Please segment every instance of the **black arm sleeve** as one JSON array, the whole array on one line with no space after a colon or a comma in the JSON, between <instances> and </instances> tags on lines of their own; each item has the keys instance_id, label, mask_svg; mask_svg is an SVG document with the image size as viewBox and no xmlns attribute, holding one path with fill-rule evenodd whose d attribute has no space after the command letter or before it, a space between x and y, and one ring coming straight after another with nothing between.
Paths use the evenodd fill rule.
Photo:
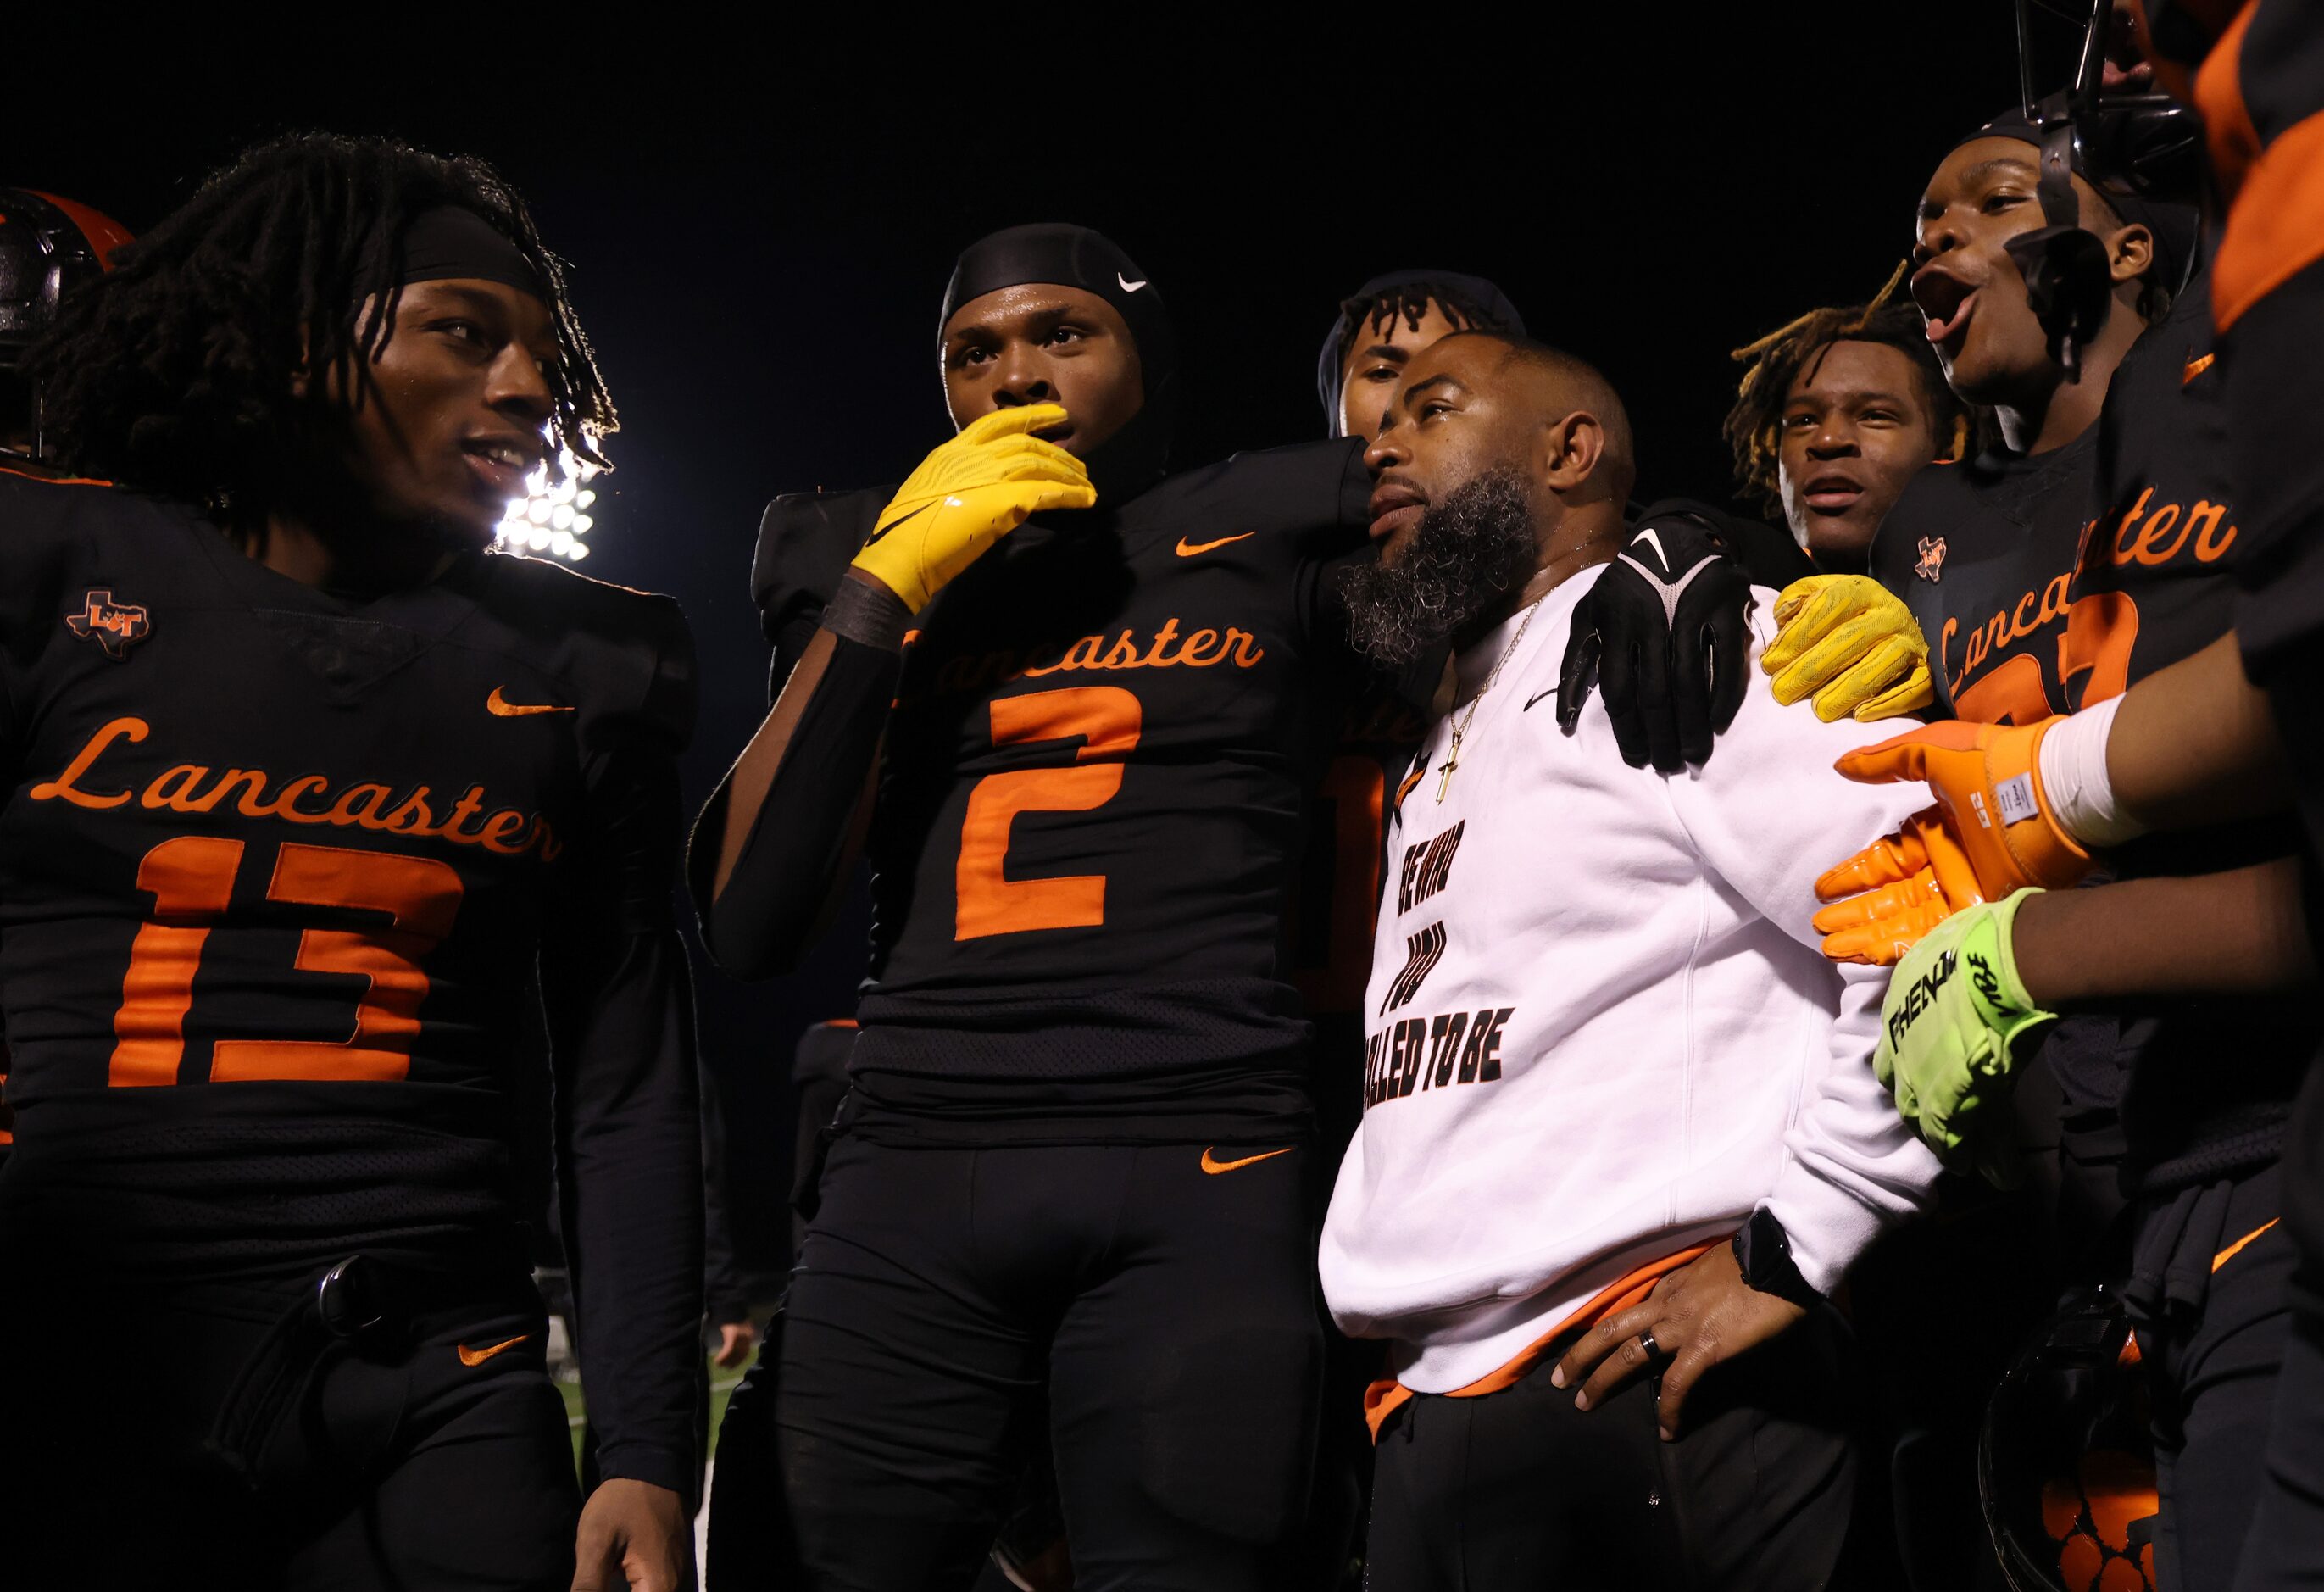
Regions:
<instances>
[{"instance_id":1,"label":"black arm sleeve","mask_svg":"<svg viewBox=\"0 0 2324 1592\"><path fill-rule=\"evenodd\" d=\"M696 1484L695 1402L703 1291L701 1134L690 972L671 911L681 813L676 756L690 718L691 661L665 662L656 687L674 680L685 703L622 715L586 755L587 821L567 847L564 898L553 903L542 944L541 980L555 1072L558 1177L586 1393L604 1476L641 1479L689 1496Z\"/></svg>"},{"instance_id":2,"label":"black arm sleeve","mask_svg":"<svg viewBox=\"0 0 2324 1592\"><path fill-rule=\"evenodd\" d=\"M723 782L697 824L687 872L706 948L722 968L745 977L765 977L789 969L809 945L846 850L846 837L866 775L874 764L902 665L898 652L835 636L833 655L803 712L724 892L714 892L713 882L731 789Z\"/></svg>"},{"instance_id":3,"label":"black arm sleeve","mask_svg":"<svg viewBox=\"0 0 2324 1592\"><path fill-rule=\"evenodd\" d=\"M742 1265L733 1240L726 1187L725 1127L715 1077L706 1068L699 1076L703 1142L705 1231L705 1288L707 1320L715 1327L748 1319L752 1292L749 1276Z\"/></svg>"}]
</instances>

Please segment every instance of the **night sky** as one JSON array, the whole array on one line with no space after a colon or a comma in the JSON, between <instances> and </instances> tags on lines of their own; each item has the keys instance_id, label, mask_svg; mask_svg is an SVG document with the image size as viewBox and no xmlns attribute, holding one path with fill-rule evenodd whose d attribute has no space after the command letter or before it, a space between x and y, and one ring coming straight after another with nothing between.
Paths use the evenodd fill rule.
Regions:
<instances>
[{"instance_id":1,"label":"night sky","mask_svg":"<svg viewBox=\"0 0 2324 1592\"><path fill-rule=\"evenodd\" d=\"M676 594L692 620L703 664L701 723L687 773L697 803L764 710L767 656L745 583L760 508L778 491L894 481L945 434L935 320L953 256L982 232L1027 220L1079 220L1115 236L1166 294L1181 329L1182 465L1321 434L1313 366L1339 299L1376 271L1413 264L1471 271L1499 280L1540 336L1600 364L1628 400L1640 440L1641 495L1724 496L1729 476L1718 427L1736 380L1727 352L1815 304L1868 297L1909 247L1912 203L1946 146L2015 97L2015 33L2005 0L1923 7L1849 5L1540 6L1521 30L1478 6L1316 12L1302 32L1247 7L1191 21L1153 8L1032 8L1019 3L952 11L940 38L896 19L852 40L797 33L792 8L624 8L622 26L550 33L558 12L340 10L366 31L322 42L241 21L172 36L11 21L0 106L0 182L64 193L142 230L250 140L309 128L383 133L494 162L530 199L549 244L572 262L574 293L624 418L595 509L589 575ZM701 996L706 1053L724 1084L745 1253L779 1266L790 1139L782 1083L799 1026L844 1011L862 958L859 918L797 979L746 987L706 970ZM1143 20L1144 35L1092 32L1093 15ZM2045 23L2044 49L2070 50L2070 30Z\"/></svg>"}]
</instances>

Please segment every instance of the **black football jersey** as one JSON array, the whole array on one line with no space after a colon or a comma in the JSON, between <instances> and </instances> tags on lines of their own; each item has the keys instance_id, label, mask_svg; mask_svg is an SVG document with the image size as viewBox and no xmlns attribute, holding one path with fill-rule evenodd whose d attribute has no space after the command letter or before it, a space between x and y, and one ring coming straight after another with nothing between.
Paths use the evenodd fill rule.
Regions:
<instances>
[{"instance_id":1,"label":"black football jersey","mask_svg":"<svg viewBox=\"0 0 2324 1592\"><path fill-rule=\"evenodd\" d=\"M2113 375L2098 422L2066 447L2035 458L1999 457L1925 469L1909 486L1875 538L1872 573L1907 600L1930 643L1941 702L1960 718L2024 725L2107 700L2138 680L2213 643L2232 625L2238 541L2209 321L2209 271L2199 273L2165 318L2142 336ZM2131 1007L2118 1016L2118 1052L2107 1066L2138 1160L2152 1164L2274 1106L2310 1049L2310 1026L2286 1001L2208 1004L2200 1013ZM2294 841L2289 821L2150 838L2108 854L2111 877L2214 872L2289 853Z\"/></svg>"},{"instance_id":2,"label":"black football jersey","mask_svg":"<svg viewBox=\"0 0 2324 1592\"><path fill-rule=\"evenodd\" d=\"M2081 705L2104 699L2098 682L2116 672L2133 682L2215 642L2234 625L2239 564L2251 551L2238 525L2225 402L2210 325L2210 273L2206 266L2176 299L2170 315L2142 337L2115 374L2098 430L2102 507L2076 572L2073 642L2099 664ZM2150 1003L2124 1015L2120 1039L2129 1083L2122 1112L2135 1153L2151 1163L2210 1145L2270 1142L2323 1033L2304 999L2259 997L2203 1004L2200 1008ZM2293 854L2299 842L2296 822L2290 816L2143 838L2108 855L2116 877L2201 874ZM2197 1153L2184 1175L2204 1176L2207 1157Z\"/></svg>"},{"instance_id":3,"label":"black football jersey","mask_svg":"<svg viewBox=\"0 0 2324 1592\"><path fill-rule=\"evenodd\" d=\"M1936 463L1920 471L1900 496L1877 532L1869 557L1870 574L1907 603L1931 647L1930 665L1940 706L1947 715L1980 722L2026 724L2067 710L2086 668L2063 647L2076 560L2096 502L2097 436L2094 429L2060 449L2040 456L1987 455L1957 464Z\"/></svg>"},{"instance_id":4,"label":"black football jersey","mask_svg":"<svg viewBox=\"0 0 2324 1592\"><path fill-rule=\"evenodd\" d=\"M871 1100L936 1101L954 1083L997 1114L1148 1120L1184 1102L1304 1069L1307 1031L1295 982L1303 956L1286 935L1286 902L1335 745L1369 677L1347 650L1333 573L1340 560L1361 553L1370 483L1352 441L1257 452L1167 478L1118 507L1035 520L1004 539L936 597L911 633L887 732L868 853L873 874L874 932L851 1067ZM856 498L789 504L781 546L761 545L757 591L783 670L786 634L820 606L806 567L844 560L862 534ZM1349 769L1350 824L1363 828L1386 775Z\"/></svg>"},{"instance_id":5,"label":"black football jersey","mask_svg":"<svg viewBox=\"0 0 2324 1592\"><path fill-rule=\"evenodd\" d=\"M263 568L189 512L118 490L0 477L0 973L18 1137L8 1203L71 1201L74 1226L141 1268L299 1267L356 1249L428 1257L509 1231L509 1072L530 1053L518 1038L541 949L665 927L676 833L674 756L691 727L691 645L674 605L527 560L469 557L438 582L354 607Z\"/></svg>"}]
</instances>

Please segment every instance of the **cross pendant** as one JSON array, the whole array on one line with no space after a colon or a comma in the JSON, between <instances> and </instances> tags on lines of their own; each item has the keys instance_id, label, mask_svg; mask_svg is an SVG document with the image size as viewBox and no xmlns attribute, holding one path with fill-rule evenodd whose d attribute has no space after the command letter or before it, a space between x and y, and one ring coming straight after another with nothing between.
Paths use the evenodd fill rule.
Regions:
<instances>
[{"instance_id":1,"label":"cross pendant","mask_svg":"<svg viewBox=\"0 0 2324 1592\"><path fill-rule=\"evenodd\" d=\"M1457 765L1462 734L1456 729L1452 737L1446 760L1440 767L1440 784L1434 799L1439 805L1445 800L1451 777Z\"/></svg>"}]
</instances>

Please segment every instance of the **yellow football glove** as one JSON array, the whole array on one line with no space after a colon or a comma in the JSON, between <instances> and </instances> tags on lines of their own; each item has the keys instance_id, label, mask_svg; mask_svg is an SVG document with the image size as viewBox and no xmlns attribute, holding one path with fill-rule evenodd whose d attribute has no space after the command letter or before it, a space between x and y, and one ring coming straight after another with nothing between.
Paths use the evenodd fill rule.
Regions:
<instances>
[{"instance_id":1,"label":"yellow football glove","mask_svg":"<svg viewBox=\"0 0 2324 1592\"><path fill-rule=\"evenodd\" d=\"M1097 498L1083 462L1056 445L1029 434L1064 421L1066 411L1056 404L1040 404L1000 410L980 417L929 453L894 495L853 565L879 579L915 614L997 541L1037 513L1093 507Z\"/></svg>"},{"instance_id":2,"label":"yellow football glove","mask_svg":"<svg viewBox=\"0 0 2324 1592\"><path fill-rule=\"evenodd\" d=\"M1762 655L1762 668L1772 676L1775 699L1787 706L1812 695L1814 711L1826 723L1851 716L1861 722L1890 717L1927 707L1934 699L1926 643L1907 606L1868 576L1816 576L1796 581L1780 592L1775 610L1779 634Z\"/></svg>"}]
</instances>

